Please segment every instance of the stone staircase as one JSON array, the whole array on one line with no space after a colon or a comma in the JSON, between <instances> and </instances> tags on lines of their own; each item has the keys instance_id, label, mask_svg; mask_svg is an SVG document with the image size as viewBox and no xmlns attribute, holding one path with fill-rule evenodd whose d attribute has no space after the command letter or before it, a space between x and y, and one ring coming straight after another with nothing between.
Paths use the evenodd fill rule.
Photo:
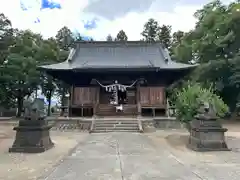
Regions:
<instances>
[{"instance_id":1,"label":"stone staircase","mask_svg":"<svg viewBox=\"0 0 240 180\"><path fill-rule=\"evenodd\" d=\"M137 114L137 105L133 104L124 104L123 107L123 111L121 112L116 112L116 109L114 105L108 104L99 104L96 111L96 115L101 117L108 116L136 116Z\"/></svg>"},{"instance_id":2,"label":"stone staircase","mask_svg":"<svg viewBox=\"0 0 240 180\"><path fill-rule=\"evenodd\" d=\"M131 118L127 119L121 118L117 118L115 119L97 119L92 121L92 124L90 129L90 133L97 133L114 132L143 132L142 124L141 121L136 118Z\"/></svg>"}]
</instances>

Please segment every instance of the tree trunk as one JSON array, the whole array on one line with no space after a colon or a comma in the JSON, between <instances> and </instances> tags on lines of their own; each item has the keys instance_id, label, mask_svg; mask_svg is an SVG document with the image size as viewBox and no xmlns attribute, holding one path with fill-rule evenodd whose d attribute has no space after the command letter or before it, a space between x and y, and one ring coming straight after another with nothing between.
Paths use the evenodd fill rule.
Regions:
<instances>
[{"instance_id":1,"label":"tree trunk","mask_svg":"<svg viewBox=\"0 0 240 180\"><path fill-rule=\"evenodd\" d=\"M48 103L47 116L50 116L51 112L51 98L48 98Z\"/></svg>"},{"instance_id":2,"label":"tree trunk","mask_svg":"<svg viewBox=\"0 0 240 180\"><path fill-rule=\"evenodd\" d=\"M52 98L53 90L49 90L49 92L47 94L48 107L47 114L49 117L51 114L51 102Z\"/></svg>"},{"instance_id":3,"label":"tree trunk","mask_svg":"<svg viewBox=\"0 0 240 180\"><path fill-rule=\"evenodd\" d=\"M16 117L21 117L22 112L23 108L23 98L22 97L18 97L17 100L17 112Z\"/></svg>"},{"instance_id":4,"label":"tree trunk","mask_svg":"<svg viewBox=\"0 0 240 180\"><path fill-rule=\"evenodd\" d=\"M47 116L50 116L51 114L51 99L53 91L49 91L49 94L47 95L48 107L47 112Z\"/></svg>"},{"instance_id":5,"label":"tree trunk","mask_svg":"<svg viewBox=\"0 0 240 180\"><path fill-rule=\"evenodd\" d=\"M38 92L37 94L38 90L37 88L35 91L35 98L39 97L38 96Z\"/></svg>"},{"instance_id":6,"label":"tree trunk","mask_svg":"<svg viewBox=\"0 0 240 180\"><path fill-rule=\"evenodd\" d=\"M190 122L185 122L185 127L188 131L189 133L191 130Z\"/></svg>"}]
</instances>

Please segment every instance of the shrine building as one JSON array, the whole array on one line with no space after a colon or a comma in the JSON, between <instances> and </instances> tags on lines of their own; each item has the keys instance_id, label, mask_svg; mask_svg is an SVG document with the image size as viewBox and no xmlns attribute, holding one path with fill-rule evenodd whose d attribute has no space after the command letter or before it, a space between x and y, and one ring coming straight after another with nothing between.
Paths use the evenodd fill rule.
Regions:
<instances>
[{"instance_id":1,"label":"shrine building","mask_svg":"<svg viewBox=\"0 0 240 180\"><path fill-rule=\"evenodd\" d=\"M124 42L118 41L104 41L82 42L75 43L75 48L71 50L67 60L61 63L41 66L40 70L45 72L50 75L71 85L71 89L68 106L69 117L115 116L166 116L168 107L167 106L166 88L186 75L198 65L178 63L174 61L170 58L169 53L159 42L129 41Z\"/></svg>"}]
</instances>

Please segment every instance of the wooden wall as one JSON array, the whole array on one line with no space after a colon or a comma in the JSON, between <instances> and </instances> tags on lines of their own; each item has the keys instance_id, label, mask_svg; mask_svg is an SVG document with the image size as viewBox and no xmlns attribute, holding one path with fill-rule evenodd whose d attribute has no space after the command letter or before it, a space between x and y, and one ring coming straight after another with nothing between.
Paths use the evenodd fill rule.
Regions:
<instances>
[{"instance_id":1,"label":"wooden wall","mask_svg":"<svg viewBox=\"0 0 240 180\"><path fill-rule=\"evenodd\" d=\"M134 108L132 109L130 108L131 113L140 115L145 113L142 109L152 109L154 112L154 117L156 113L156 109L161 110L166 110L166 99L165 88L162 86L141 86L137 85L136 90L135 88L131 89L130 88L128 93L127 91L128 101L125 108L129 109L128 105ZM103 114L105 115L109 115L113 112L115 112L115 108L111 105L109 105L109 101L105 94L100 93L100 87L73 87L71 95L71 108L75 112L71 111L70 115L78 113L76 109L91 109L93 115L99 115ZM111 112L107 109L105 109L109 107L113 109ZM80 116L84 116L83 113L82 111ZM104 109L105 105L107 107Z\"/></svg>"},{"instance_id":2,"label":"wooden wall","mask_svg":"<svg viewBox=\"0 0 240 180\"><path fill-rule=\"evenodd\" d=\"M94 105L97 101L98 96L98 92L99 88L95 87L75 87L73 88L72 105Z\"/></svg>"},{"instance_id":3,"label":"wooden wall","mask_svg":"<svg viewBox=\"0 0 240 180\"><path fill-rule=\"evenodd\" d=\"M136 104L137 103L137 99L135 98L137 98L136 93L136 89L134 88L127 90L127 103L130 104Z\"/></svg>"},{"instance_id":4,"label":"wooden wall","mask_svg":"<svg viewBox=\"0 0 240 180\"><path fill-rule=\"evenodd\" d=\"M141 106L165 106L166 101L165 100L165 88L163 87L141 87L139 88L140 96L140 102Z\"/></svg>"},{"instance_id":5,"label":"wooden wall","mask_svg":"<svg viewBox=\"0 0 240 180\"><path fill-rule=\"evenodd\" d=\"M156 87L139 87L139 103L143 106L162 106L166 104L165 89L164 87L158 87L154 86ZM99 91L99 87L76 87L73 89L72 104L73 105L93 105L99 102ZM134 93L131 98L129 95L129 104L136 104L135 98L136 99L137 97L135 94L134 90L127 92L130 93ZM106 102L107 105L110 102ZM103 102L100 101L102 104Z\"/></svg>"}]
</instances>

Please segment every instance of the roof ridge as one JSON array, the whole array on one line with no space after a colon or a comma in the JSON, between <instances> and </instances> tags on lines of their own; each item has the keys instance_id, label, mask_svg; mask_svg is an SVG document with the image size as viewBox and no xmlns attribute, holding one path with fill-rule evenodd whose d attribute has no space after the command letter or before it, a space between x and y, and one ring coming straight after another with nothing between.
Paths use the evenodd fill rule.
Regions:
<instances>
[{"instance_id":1,"label":"roof ridge","mask_svg":"<svg viewBox=\"0 0 240 180\"><path fill-rule=\"evenodd\" d=\"M160 42L129 41L123 42L116 41L111 43L104 41L96 41L94 42L84 42L77 44L74 49L71 49L68 59L65 63L46 66L42 66L42 68L49 69L64 70L77 69L81 69L85 70L90 68L91 69L118 68L137 68L162 69L185 69L193 67L186 64L177 63L173 63L169 54ZM115 50L111 51L111 48L115 48ZM110 50L104 50L109 48ZM135 48L139 48L138 50Z\"/></svg>"},{"instance_id":2,"label":"roof ridge","mask_svg":"<svg viewBox=\"0 0 240 180\"><path fill-rule=\"evenodd\" d=\"M123 44L121 45L128 44L133 44L146 45L150 45L163 44L159 41L152 41L154 42L147 41L143 41L137 40L139 41L76 41L76 44Z\"/></svg>"}]
</instances>

